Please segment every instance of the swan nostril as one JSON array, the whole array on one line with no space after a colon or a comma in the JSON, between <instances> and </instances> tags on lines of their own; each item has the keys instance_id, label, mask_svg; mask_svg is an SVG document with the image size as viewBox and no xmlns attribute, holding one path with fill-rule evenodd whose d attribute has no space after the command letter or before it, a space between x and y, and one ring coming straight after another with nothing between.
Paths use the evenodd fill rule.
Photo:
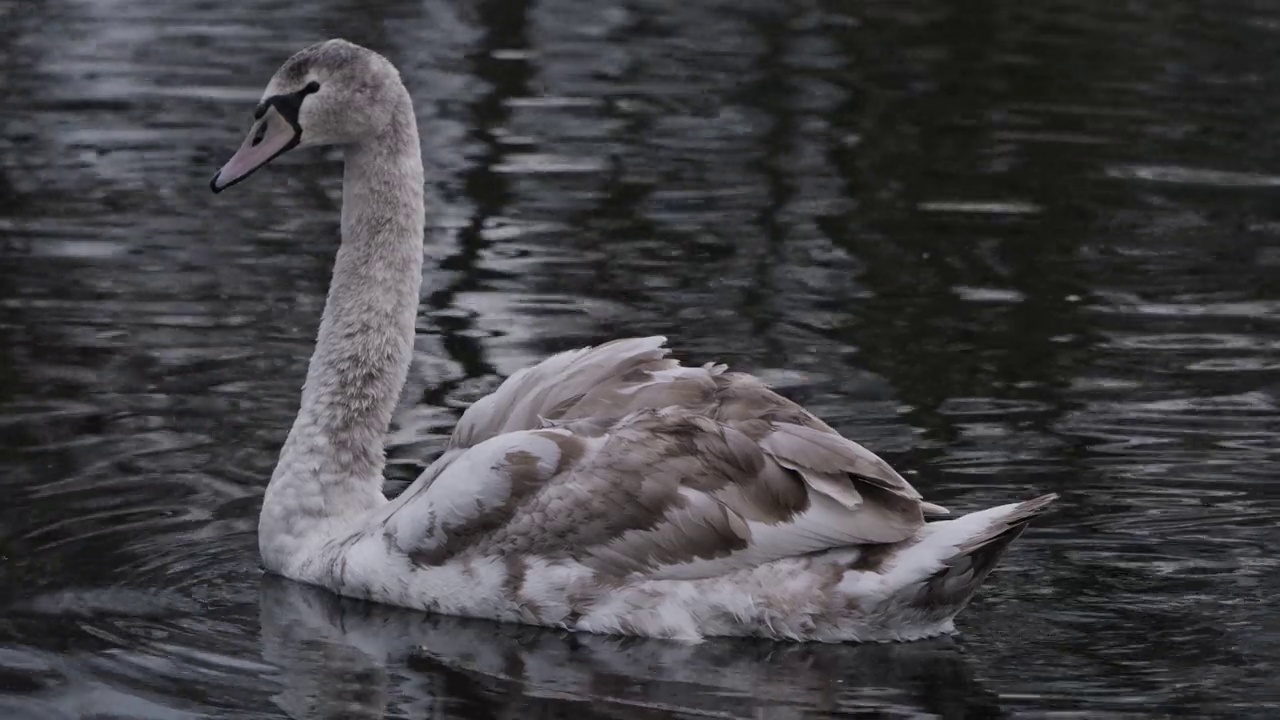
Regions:
<instances>
[{"instance_id":1,"label":"swan nostril","mask_svg":"<svg viewBox=\"0 0 1280 720\"><path fill-rule=\"evenodd\" d=\"M251 146L256 146L261 143L266 133L267 123L263 122L258 127L251 142Z\"/></svg>"}]
</instances>

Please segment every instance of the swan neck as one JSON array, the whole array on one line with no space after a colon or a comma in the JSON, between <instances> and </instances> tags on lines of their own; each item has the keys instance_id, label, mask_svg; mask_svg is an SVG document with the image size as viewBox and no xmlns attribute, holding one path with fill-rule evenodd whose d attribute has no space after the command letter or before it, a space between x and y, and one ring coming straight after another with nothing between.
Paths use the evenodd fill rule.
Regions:
<instances>
[{"instance_id":1,"label":"swan neck","mask_svg":"<svg viewBox=\"0 0 1280 720\"><path fill-rule=\"evenodd\" d=\"M386 502L381 491L385 460L384 439L410 364L422 271L424 227L423 172L416 122L406 93L395 109L391 123L383 134L346 148L340 244L314 350L303 389L299 414L287 439L264 502L260 542L283 533L298 536L305 521L339 519ZM264 559L272 564L263 542Z\"/></svg>"}]
</instances>

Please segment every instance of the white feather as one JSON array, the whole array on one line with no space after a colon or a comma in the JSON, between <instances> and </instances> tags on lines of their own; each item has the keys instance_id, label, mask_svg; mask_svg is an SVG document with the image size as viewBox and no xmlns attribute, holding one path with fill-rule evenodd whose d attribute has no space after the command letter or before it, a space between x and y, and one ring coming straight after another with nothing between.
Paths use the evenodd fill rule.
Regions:
<instances>
[{"instance_id":1,"label":"white feather","mask_svg":"<svg viewBox=\"0 0 1280 720\"><path fill-rule=\"evenodd\" d=\"M259 546L267 569L347 595L432 611L593 631L696 640L713 635L752 635L791 640L907 640L944 632L1011 539L1049 502L1041 499L927 525L923 515L941 513L883 460L753 378L712 363L688 368L669 358L662 336L624 339L556 355L517 373L463 414L444 454L392 503L381 494L385 435L408 372L421 279L424 216L422 163L412 104L395 68L381 56L338 39L299 51L271 80L268 94L295 93L314 83L325 87L302 104L295 127L304 144L343 144L347 165L340 250L297 417L265 495L259 526ZM251 142L227 165L224 186L266 161Z\"/></svg>"}]
</instances>

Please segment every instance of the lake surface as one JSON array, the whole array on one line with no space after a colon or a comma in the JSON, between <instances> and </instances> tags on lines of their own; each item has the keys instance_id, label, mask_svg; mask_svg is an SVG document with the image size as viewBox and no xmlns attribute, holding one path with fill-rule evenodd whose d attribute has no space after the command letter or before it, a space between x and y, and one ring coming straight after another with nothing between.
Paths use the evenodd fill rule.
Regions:
<instances>
[{"instance_id":1,"label":"lake surface","mask_svg":"<svg viewBox=\"0 0 1280 720\"><path fill-rule=\"evenodd\" d=\"M7 718L357 718L1275 717L1280 706L1280 147L1280 5L1250 0L1104 2L652 0L240 0L0 0L0 716ZM961 512L1053 490L1062 500L1020 540L947 640L900 646L809 646L718 640L697 646L585 636L367 607L262 575L254 538L260 497L293 416L337 244L341 155L302 151L216 198L207 179L241 141L266 80L294 49L335 34L375 47L400 65L421 122L432 212L415 373L394 430L387 490L397 492L439 451L460 411L510 373L555 351L623 335L664 333L687 362L720 360L763 377L893 463L930 498Z\"/></svg>"}]
</instances>

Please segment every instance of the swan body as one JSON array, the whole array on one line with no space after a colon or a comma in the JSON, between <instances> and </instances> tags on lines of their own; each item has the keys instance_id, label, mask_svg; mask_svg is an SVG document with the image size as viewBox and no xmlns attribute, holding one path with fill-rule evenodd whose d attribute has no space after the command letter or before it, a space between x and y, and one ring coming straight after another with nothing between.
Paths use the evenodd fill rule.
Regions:
<instances>
[{"instance_id":1,"label":"swan body","mask_svg":"<svg viewBox=\"0 0 1280 720\"><path fill-rule=\"evenodd\" d=\"M210 184L218 192L295 146L335 144L345 147L342 241L299 411L265 495L259 526L259 548L267 570L341 594L421 610L586 631L691 640L724 635L824 641L912 640L945 633L1012 540L1054 499L1047 496L929 523L925 515L943 515L884 461L753 377L712 364L689 368L668 357L662 336L624 339L560 354L515 374L464 413L442 455L394 501L381 494L385 433L408 370L422 267L423 212L421 155L411 103L395 69L382 56L344 41L332 40L305 49L288 60L269 83L248 140Z\"/></svg>"}]
</instances>

